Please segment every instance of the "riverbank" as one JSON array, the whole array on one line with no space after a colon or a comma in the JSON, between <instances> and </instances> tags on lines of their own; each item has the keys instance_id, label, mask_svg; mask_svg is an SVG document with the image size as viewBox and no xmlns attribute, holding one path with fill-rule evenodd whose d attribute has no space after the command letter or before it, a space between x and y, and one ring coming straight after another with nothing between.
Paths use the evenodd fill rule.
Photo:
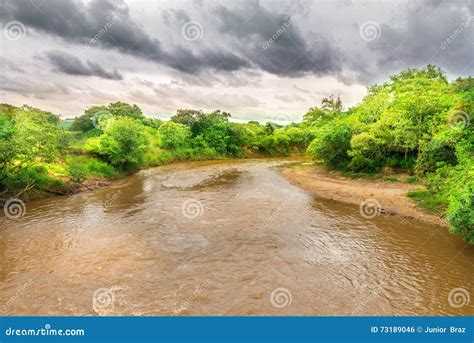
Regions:
<instances>
[{"instance_id":1,"label":"riverbank","mask_svg":"<svg viewBox=\"0 0 474 343\"><path fill-rule=\"evenodd\" d=\"M51 172L50 177L56 178L56 182L48 189L38 189L32 188L17 195L11 195L7 198L20 198L23 202L27 202L57 196L68 196L83 192L91 191L107 187L113 184L113 182L129 177L137 173L157 168L170 168L184 166L188 166L193 163L200 163L207 162L210 164L218 164L228 162L243 162L253 160L278 160L283 159L298 163L302 163L308 159L303 155L279 156L270 156L251 154L246 156L241 158L230 158L222 157L211 159L210 158L204 159L185 160L177 159L164 161L160 164L149 165L129 173L124 172L109 178L104 176L92 175L85 177L79 181L75 181L68 175Z\"/></svg>"},{"instance_id":2,"label":"riverbank","mask_svg":"<svg viewBox=\"0 0 474 343\"><path fill-rule=\"evenodd\" d=\"M411 199L406 194L411 190L420 189L424 189L423 185L415 184L410 184L402 182L384 181L383 178L365 179L352 179L341 175L341 173L334 171L329 171L323 167L315 165L311 163L305 163L292 166L281 170L282 176L289 182L319 197L340 202L352 204L359 206L364 200L371 199L375 199L380 205L380 213L386 215L396 215L408 219L414 219L422 221L426 223L446 227L450 226L442 216L424 211Z\"/></svg>"}]
</instances>

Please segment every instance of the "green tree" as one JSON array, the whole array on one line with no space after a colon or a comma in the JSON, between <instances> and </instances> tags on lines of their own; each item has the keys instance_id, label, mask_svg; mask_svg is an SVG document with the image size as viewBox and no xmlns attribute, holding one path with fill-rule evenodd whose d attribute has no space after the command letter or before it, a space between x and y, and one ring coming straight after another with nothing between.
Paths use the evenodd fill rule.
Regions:
<instances>
[{"instance_id":1,"label":"green tree","mask_svg":"<svg viewBox=\"0 0 474 343\"><path fill-rule=\"evenodd\" d=\"M119 117L114 120L110 126L105 129L103 135L100 136L95 152L112 165L127 171L132 171L141 167L144 162L144 155L148 147L148 142L144 133L144 126L132 118L124 117Z\"/></svg>"},{"instance_id":2,"label":"green tree","mask_svg":"<svg viewBox=\"0 0 474 343\"><path fill-rule=\"evenodd\" d=\"M328 121L333 119L337 116L341 114L343 109L342 107L342 103L339 97L335 98L332 94L329 98L323 98L321 102L321 107L314 107L310 108L308 112L303 116L303 123L307 125L321 125Z\"/></svg>"},{"instance_id":3,"label":"green tree","mask_svg":"<svg viewBox=\"0 0 474 343\"><path fill-rule=\"evenodd\" d=\"M152 120L144 117L140 108L136 105L131 105L121 102L117 102L104 106L93 106L85 110L84 114L76 118L75 119L72 125L72 129L77 131L88 132L95 129L102 130L110 119L116 117L126 117L143 121L150 126L154 124Z\"/></svg>"},{"instance_id":4,"label":"green tree","mask_svg":"<svg viewBox=\"0 0 474 343\"><path fill-rule=\"evenodd\" d=\"M191 131L187 126L170 121L168 121L160 126L158 130L161 140L161 146L168 149L174 149L182 147L189 145L189 139L191 135Z\"/></svg>"},{"instance_id":5,"label":"green tree","mask_svg":"<svg viewBox=\"0 0 474 343\"><path fill-rule=\"evenodd\" d=\"M0 184L1 192L5 193L17 191L22 191L39 183L34 170L43 163L51 162L58 158L61 146L63 132L59 125L60 118L57 115L24 105L22 108L10 108L5 112L0 112Z\"/></svg>"}]
</instances>

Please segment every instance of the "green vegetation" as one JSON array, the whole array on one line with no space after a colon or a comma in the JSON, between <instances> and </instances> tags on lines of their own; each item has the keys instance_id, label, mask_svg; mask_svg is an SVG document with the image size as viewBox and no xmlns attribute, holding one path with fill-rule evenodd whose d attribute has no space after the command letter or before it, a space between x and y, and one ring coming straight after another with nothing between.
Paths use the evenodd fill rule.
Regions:
<instances>
[{"instance_id":1,"label":"green vegetation","mask_svg":"<svg viewBox=\"0 0 474 343\"><path fill-rule=\"evenodd\" d=\"M359 105L342 112L340 102L327 98L320 108L312 108L304 117L303 123L313 128L314 139L308 148L308 154L316 161L323 163L328 167L346 172L361 173L377 173L388 167L405 171L424 181L428 187L428 191L412 191L409 195L431 210L439 210L446 209L446 217L451 225L451 232L460 235L470 243L474 243L474 128L473 124L474 96L474 79L470 77L448 82L443 71L429 64L425 69L409 69L391 77L389 82L371 87L367 95Z\"/></svg>"},{"instance_id":2,"label":"green vegetation","mask_svg":"<svg viewBox=\"0 0 474 343\"><path fill-rule=\"evenodd\" d=\"M415 199L422 207L432 212L438 212L441 210L446 208L447 204L446 198L443 194L437 193L430 190L411 190L406 194L411 198Z\"/></svg>"},{"instance_id":3,"label":"green vegetation","mask_svg":"<svg viewBox=\"0 0 474 343\"><path fill-rule=\"evenodd\" d=\"M140 169L180 160L189 160L267 156L282 156L307 153L316 161L347 174L357 175L378 173L387 168L410 173L409 182L424 181L428 187L428 191L413 191L409 195L431 210L446 210L446 217L451 225L451 231L474 244L474 128L472 115L474 108L474 79L470 77L448 82L443 71L429 64L425 69L409 69L391 77L387 83L370 87L367 96L355 107L344 110L340 99L332 97L324 99L320 107L312 107L304 117L302 123L283 126L272 123L262 125L255 121L242 124L230 122L231 114L217 110L211 113L194 110L180 110L168 121L146 118L138 106L118 102L103 106L91 107L73 121L63 121L57 115L27 106L0 105L0 200L12 196L33 197L44 192L62 194L71 193L90 178L116 178ZM398 182L396 178L386 177L386 182Z\"/></svg>"},{"instance_id":4,"label":"green vegetation","mask_svg":"<svg viewBox=\"0 0 474 343\"><path fill-rule=\"evenodd\" d=\"M4 104L0 106L0 201L12 196L30 198L41 196L45 193L66 194L73 192L85 182L95 178L117 178L140 169L180 160L190 160L261 156L279 156L297 153L304 154L308 143L314 138L309 129L302 129L299 125L281 126L271 123L264 126L256 122L241 124L230 122L230 113L218 111L208 113L192 110L178 110L169 122L145 117L138 106L118 102L103 106L91 107L73 121L60 119L57 115L27 106L19 107Z\"/></svg>"}]
</instances>

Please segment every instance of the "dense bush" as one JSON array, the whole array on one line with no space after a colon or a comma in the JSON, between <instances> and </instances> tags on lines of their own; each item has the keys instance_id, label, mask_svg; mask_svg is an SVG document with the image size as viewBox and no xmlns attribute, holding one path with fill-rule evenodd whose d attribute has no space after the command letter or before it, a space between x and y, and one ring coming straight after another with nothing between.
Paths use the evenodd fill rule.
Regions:
<instances>
[{"instance_id":1,"label":"dense bush","mask_svg":"<svg viewBox=\"0 0 474 343\"><path fill-rule=\"evenodd\" d=\"M144 133L144 126L140 123L128 117L118 117L104 130L104 134L100 136L96 146L92 151L103 158L113 166L128 171L132 171L138 169L144 165L144 157L148 146L148 142Z\"/></svg>"},{"instance_id":2,"label":"dense bush","mask_svg":"<svg viewBox=\"0 0 474 343\"><path fill-rule=\"evenodd\" d=\"M391 77L389 82L371 87L367 95L360 104L345 112L331 110L335 106L313 108L304 116L306 124L314 128L316 137L307 150L314 160L323 162L330 167L357 172L379 172L385 166L403 169L411 173L416 173L425 180L429 187L428 194L411 194L415 197L431 197L430 207L447 206L446 216L451 225L451 231L474 243L473 181L474 165L474 127L473 123L474 99L474 82L472 78L458 79L449 84L443 71L429 64L425 69L409 69ZM326 103L333 103L335 99L326 99Z\"/></svg>"},{"instance_id":3,"label":"dense bush","mask_svg":"<svg viewBox=\"0 0 474 343\"><path fill-rule=\"evenodd\" d=\"M163 148L172 149L181 148L189 145L189 139L191 135L189 128L182 124L176 123L170 121L163 124L158 130L161 140L161 145Z\"/></svg>"},{"instance_id":4,"label":"dense bush","mask_svg":"<svg viewBox=\"0 0 474 343\"><path fill-rule=\"evenodd\" d=\"M43 186L46 181L41 164L54 162L60 156L63 131L58 125L60 120L58 116L26 106L19 108L2 105L0 111L0 194L20 192L26 189Z\"/></svg>"},{"instance_id":5,"label":"dense bush","mask_svg":"<svg viewBox=\"0 0 474 343\"><path fill-rule=\"evenodd\" d=\"M320 130L318 136L313 140L308 149L308 151L313 158L313 159L323 161L328 167L332 168L345 169L350 161L350 158L348 154L350 147L352 132L349 126L343 124L338 126L337 124L330 129L327 125L324 130Z\"/></svg>"}]
</instances>

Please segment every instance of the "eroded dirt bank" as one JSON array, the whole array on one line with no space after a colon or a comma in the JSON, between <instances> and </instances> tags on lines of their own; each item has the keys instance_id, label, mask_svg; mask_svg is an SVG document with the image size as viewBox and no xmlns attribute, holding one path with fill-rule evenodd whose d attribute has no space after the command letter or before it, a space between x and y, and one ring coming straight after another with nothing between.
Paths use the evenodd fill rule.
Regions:
<instances>
[{"instance_id":1,"label":"eroded dirt bank","mask_svg":"<svg viewBox=\"0 0 474 343\"><path fill-rule=\"evenodd\" d=\"M323 198L351 204L359 205L368 199L375 199L380 205L382 214L389 215L397 215L409 219L415 219L423 221L427 223L447 227L449 223L443 218L434 214L429 214L417 207L416 203L406 195L409 190L424 188L419 185L410 184L399 182L392 183L381 180L353 179L342 176L337 172L329 171L321 167L306 163L299 165L294 165L281 171L282 175L288 182L314 194L315 196Z\"/></svg>"}]
</instances>

